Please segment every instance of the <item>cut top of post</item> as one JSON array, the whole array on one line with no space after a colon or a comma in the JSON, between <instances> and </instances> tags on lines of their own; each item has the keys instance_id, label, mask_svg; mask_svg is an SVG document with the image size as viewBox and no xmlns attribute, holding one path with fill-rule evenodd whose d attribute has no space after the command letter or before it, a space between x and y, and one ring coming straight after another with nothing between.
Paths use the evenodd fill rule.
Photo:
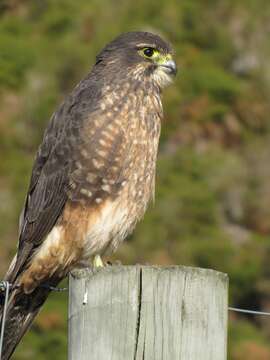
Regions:
<instances>
[{"instance_id":1,"label":"cut top of post","mask_svg":"<svg viewBox=\"0 0 270 360\"><path fill-rule=\"evenodd\" d=\"M92 270L81 270L77 272L75 277L70 275L69 322L69 360L143 360L199 360L226 360L227 330L228 296L228 279L225 274L211 270L179 266L163 267L136 265L138 266L115 266Z\"/></svg>"}]
</instances>

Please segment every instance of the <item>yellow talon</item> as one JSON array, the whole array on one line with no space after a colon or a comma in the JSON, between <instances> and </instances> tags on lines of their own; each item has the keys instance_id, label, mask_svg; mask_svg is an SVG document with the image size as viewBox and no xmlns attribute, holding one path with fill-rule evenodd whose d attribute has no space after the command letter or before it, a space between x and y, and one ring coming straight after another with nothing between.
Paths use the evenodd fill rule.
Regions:
<instances>
[{"instance_id":1,"label":"yellow talon","mask_svg":"<svg viewBox=\"0 0 270 360\"><path fill-rule=\"evenodd\" d=\"M101 255L96 255L94 258L93 262L93 266L96 267L104 267L103 261L102 260L100 256Z\"/></svg>"}]
</instances>

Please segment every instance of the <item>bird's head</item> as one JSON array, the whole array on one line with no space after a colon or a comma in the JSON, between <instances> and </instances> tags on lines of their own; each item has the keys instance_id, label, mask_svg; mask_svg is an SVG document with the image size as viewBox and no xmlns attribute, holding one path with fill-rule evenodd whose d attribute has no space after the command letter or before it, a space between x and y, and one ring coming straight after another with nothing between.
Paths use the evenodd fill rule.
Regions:
<instances>
[{"instance_id":1,"label":"bird's head","mask_svg":"<svg viewBox=\"0 0 270 360\"><path fill-rule=\"evenodd\" d=\"M176 65L173 59L173 51L170 45L159 36L148 32L129 32L120 35L103 49L97 57L96 67L113 76L117 76L118 79L123 79L127 80L130 77L139 81L149 80L154 82L159 88L163 88L171 82L177 71Z\"/></svg>"}]
</instances>

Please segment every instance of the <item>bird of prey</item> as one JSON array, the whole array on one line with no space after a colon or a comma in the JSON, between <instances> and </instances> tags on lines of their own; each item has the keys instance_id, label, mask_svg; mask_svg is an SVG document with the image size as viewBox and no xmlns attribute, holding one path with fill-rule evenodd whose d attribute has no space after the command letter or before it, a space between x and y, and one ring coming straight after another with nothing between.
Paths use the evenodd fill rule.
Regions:
<instances>
[{"instance_id":1,"label":"bird of prey","mask_svg":"<svg viewBox=\"0 0 270 360\"><path fill-rule=\"evenodd\" d=\"M156 161L162 115L161 92L164 87L169 84L176 73L176 65L173 59L173 51L170 45L157 35L147 32L129 32L121 35L104 47L98 55L91 71L75 88L53 115L46 130L34 162L30 183L20 220L18 250L4 279L13 285L7 309L2 360L9 359L19 341L30 325L49 294L51 286L55 286L74 268L82 266L92 258L97 266L102 264L101 256L116 249L123 240L134 228L137 222L144 214L148 203L154 195Z\"/></svg>"}]
</instances>

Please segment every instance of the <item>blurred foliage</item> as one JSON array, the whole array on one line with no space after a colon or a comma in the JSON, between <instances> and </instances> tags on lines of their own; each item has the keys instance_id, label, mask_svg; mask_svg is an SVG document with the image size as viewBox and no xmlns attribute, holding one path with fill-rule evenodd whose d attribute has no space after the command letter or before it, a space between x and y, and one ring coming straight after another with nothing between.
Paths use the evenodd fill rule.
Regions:
<instances>
[{"instance_id":1,"label":"blurred foliage","mask_svg":"<svg viewBox=\"0 0 270 360\"><path fill-rule=\"evenodd\" d=\"M270 59L269 30L270 4L265 0L206 0L202 2L191 0L139 0L135 1L81 0L1 0L0 5L0 196L0 273L4 273L15 250L18 218L23 202L35 152L49 118L58 105L74 86L89 70L97 52L112 38L123 31L142 29L157 32L168 38L174 46L180 71L175 84L166 90L164 96L165 117L162 132L158 167L156 200L135 232L122 246L114 257L130 264L134 263L181 264L211 268L226 272L230 275L230 305L269 310L270 306L269 256L270 252L270 205L269 129ZM67 301L65 293L53 294L15 354L14 359L66 359L66 333ZM230 314L229 359L270 359L270 333L267 320Z\"/></svg>"}]
</instances>

